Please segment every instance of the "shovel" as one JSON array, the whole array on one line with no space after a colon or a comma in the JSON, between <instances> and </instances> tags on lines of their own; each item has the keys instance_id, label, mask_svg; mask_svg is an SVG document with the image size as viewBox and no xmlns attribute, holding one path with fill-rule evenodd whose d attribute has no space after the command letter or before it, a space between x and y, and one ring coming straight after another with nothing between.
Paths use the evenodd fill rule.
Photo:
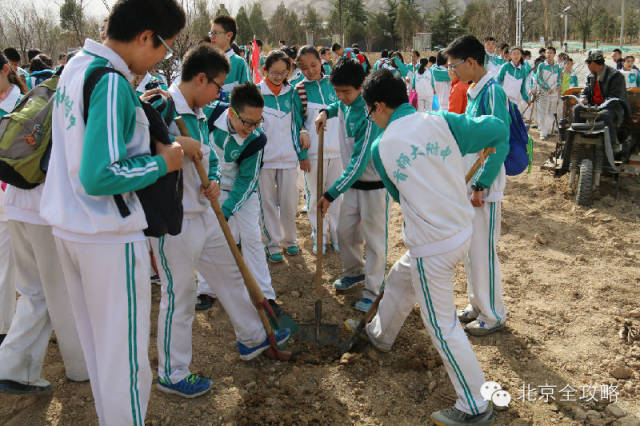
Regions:
<instances>
[{"instance_id":1,"label":"shovel","mask_svg":"<svg viewBox=\"0 0 640 426\"><path fill-rule=\"evenodd\" d=\"M384 287L385 283L383 281L379 294L372 305L360 321L350 337L340 344L340 355L350 351L367 324L371 321L376 313L381 300L384 294ZM487 148L478 153L478 158L474 163L465 176L465 182L468 183L473 177L479 168L481 167L485 160L491 152L495 152L495 149Z\"/></svg>"},{"instance_id":2,"label":"shovel","mask_svg":"<svg viewBox=\"0 0 640 426\"><path fill-rule=\"evenodd\" d=\"M237 246L232 234L231 230L217 200L210 201L210 202L234 258L243 278L243 281L247 289L252 301L256 308L265 329L270 345L266 352L269 357L283 361L288 361L291 357L291 353L279 349L268 316L275 320L276 317L271 306L261 290L247 266L240 251ZM210 183L207 172L204 169L201 162L195 161L194 163L204 188L208 187ZM180 132L184 136L189 136L188 130L184 122L181 117L177 117L175 120Z\"/></svg>"},{"instance_id":3,"label":"shovel","mask_svg":"<svg viewBox=\"0 0 640 426\"><path fill-rule=\"evenodd\" d=\"M322 324L322 286L323 252L324 247L323 234L323 217L321 208L317 206L317 224L316 231L317 235L316 244L317 249L316 260L316 265L314 285L314 292L316 300L314 308L315 318L315 323L300 324L299 340L303 342L311 342L316 346L337 345L339 342L338 325L334 324ZM324 137L324 130L319 130L318 135L318 160L317 183L317 195L316 204L324 192L323 177L323 159Z\"/></svg>"}]
</instances>

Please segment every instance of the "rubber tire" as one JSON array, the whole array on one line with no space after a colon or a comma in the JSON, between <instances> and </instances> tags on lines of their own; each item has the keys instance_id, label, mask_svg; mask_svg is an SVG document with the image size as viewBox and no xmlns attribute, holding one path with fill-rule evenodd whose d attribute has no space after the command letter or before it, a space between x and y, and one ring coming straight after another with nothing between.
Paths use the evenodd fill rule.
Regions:
<instances>
[{"instance_id":1,"label":"rubber tire","mask_svg":"<svg viewBox=\"0 0 640 426\"><path fill-rule=\"evenodd\" d=\"M582 159L580 166L577 189L576 196L576 204L583 206L590 206L592 203L593 175L593 162L589 159Z\"/></svg>"}]
</instances>

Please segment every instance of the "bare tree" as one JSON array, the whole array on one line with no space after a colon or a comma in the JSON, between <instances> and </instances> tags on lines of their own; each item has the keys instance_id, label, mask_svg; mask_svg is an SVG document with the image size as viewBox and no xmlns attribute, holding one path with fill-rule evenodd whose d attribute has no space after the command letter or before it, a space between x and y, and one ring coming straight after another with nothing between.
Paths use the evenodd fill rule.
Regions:
<instances>
[{"instance_id":1,"label":"bare tree","mask_svg":"<svg viewBox=\"0 0 640 426\"><path fill-rule=\"evenodd\" d=\"M600 0L568 0L566 4L572 7L568 12L572 17L581 36L583 44L583 49L586 49L586 43L592 31L594 23L597 17L598 6L601 4Z\"/></svg>"}]
</instances>

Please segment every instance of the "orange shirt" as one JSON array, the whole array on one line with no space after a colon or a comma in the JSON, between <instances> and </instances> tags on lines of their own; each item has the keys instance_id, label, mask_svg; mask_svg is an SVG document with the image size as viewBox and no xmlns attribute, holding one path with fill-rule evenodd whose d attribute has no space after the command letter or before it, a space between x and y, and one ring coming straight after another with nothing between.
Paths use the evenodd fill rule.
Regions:
<instances>
[{"instance_id":1,"label":"orange shirt","mask_svg":"<svg viewBox=\"0 0 640 426\"><path fill-rule=\"evenodd\" d=\"M272 92L275 96L278 96L283 86L283 84L281 84L278 86L274 85L267 77L265 80L265 81L268 86Z\"/></svg>"},{"instance_id":2,"label":"orange shirt","mask_svg":"<svg viewBox=\"0 0 640 426\"><path fill-rule=\"evenodd\" d=\"M449 112L454 112L460 114L464 114L466 109L467 101L467 92L469 85L456 78L451 84L451 89L449 99Z\"/></svg>"}]
</instances>

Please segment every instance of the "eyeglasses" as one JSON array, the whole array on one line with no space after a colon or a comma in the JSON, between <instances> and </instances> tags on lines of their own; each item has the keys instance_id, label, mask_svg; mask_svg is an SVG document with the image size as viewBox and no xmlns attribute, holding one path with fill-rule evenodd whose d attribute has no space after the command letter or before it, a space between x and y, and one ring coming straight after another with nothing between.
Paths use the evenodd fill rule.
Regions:
<instances>
[{"instance_id":1,"label":"eyeglasses","mask_svg":"<svg viewBox=\"0 0 640 426\"><path fill-rule=\"evenodd\" d=\"M231 109L234 114L242 123L245 128L250 129L254 129L261 125L264 121L265 120L262 116L259 121L255 122L246 121L241 117L240 116L235 109L235 108L232 107Z\"/></svg>"},{"instance_id":2,"label":"eyeglasses","mask_svg":"<svg viewBox=\"0 0 640 426\"><path fill-rule=\"evenodd\" d=\"M286 77L289 73L289 71L277 72L270 72L272 71L268 72L268 75L274 77Z\"/></svg>"},{"instance_id":3,"label":"eyeglasses","mask_svg":"<svg viewBox=\"0 0 640 426\"><path fill-rule=\"evenodd\" d=\"M221 92L223 91L223 87L220 85L212 78L207 77L209 81L209 82L214 83L217 87L219 92Z\"/></svg>"},{"instance_id":4,"label":"eyeglasses","mask_svg":"<svg viewBox=\"0 0 640 426\"><path fill-rule=\"evenodd\" d=\"M369 110L368 111L367 118L366 116L367 120L369 120L371 119L371 114L375 111L376 107L375 106L371 106L373 107Z\"/></svg>"},{"instance_id":5,"label":"eyeglasses","mask_svg":"<svg viewBox=\"0 0 640 426\"><path fill-rule=\"evenodd\" d=\"M450 64L448 65L448 69L452 71L459 65L465 62L467 60L465 59L462 60L454 64Z\"/></svg>"},{"instance_id":6,"label":"eyeglasses","mask_svg":"<svg viewBox=\"0 0 640 426\"><path fill-rule=\"evenodd\" d=\"M165 60L170 58L174 55L174 51L165 41L160 35L156 34L157 37L164 46L165 47L167 51L164 57Z\"/></svg>"},{"instance_id":7,"label":"eyeglasses","mask_svg":"<svg viewBox=\"0 0 640 426\"><path fill-rule=\"evenodd\" d=\"M208 35L211 39L211 37L216 37L214 36L218 35L226 34L226 32L222 31L223 32L218 32L210 31L209 33L208 31Z\"/></svg>"}]
</instances>

